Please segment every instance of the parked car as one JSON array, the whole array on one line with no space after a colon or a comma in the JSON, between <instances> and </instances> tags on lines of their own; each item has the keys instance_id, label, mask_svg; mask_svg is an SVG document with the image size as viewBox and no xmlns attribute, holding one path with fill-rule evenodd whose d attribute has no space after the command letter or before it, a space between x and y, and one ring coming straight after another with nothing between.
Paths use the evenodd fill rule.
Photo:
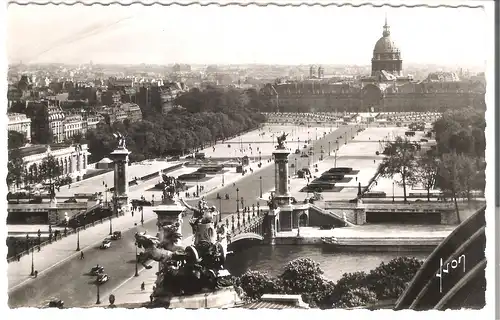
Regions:
<instances>
[{"instance_id":1,"label":"parked car","mask_svg":"<svg viewBox=\"0 0 500 320\"><path fill-rule=\"evenodd\" d=\"M49 308L57 308L62 309L64 306L64 301L59 299L55 299L50 301L49 302L47 306Z\"/></svg>"},{"instance_id":2,"label":"parked car","mask_svg":"<svg viewBox=\"0 0 500 320\"><path fill-rule=\"evenodd\" d=\"M101 266L97 266L93 267L90 271L90 274L96 276L97 276L104 273L104 268Z\"/></svg>"},{"instance_id":3,"label":"parked car","mask_svg":"<svg viewBox=\"0 0 500 320\"><path fill-rule=\"evenodd\" d=\"M109 279L109 276L106 274L102 274L97 277L96 281L98 284L102 284L106 283Z\"/></svg>"},{"instance_id":4,"label":"parked car","mask_svg":"<svg viewBox=\"0 0 500 320\"><path fill-rule=\"evenodd\" d=\"M111 240L116 240L121 239L122 236L121 231L114 231L111 237Z\"/></svg>"},{"instance_id":5,"label":"parked car","mask_svg":"<svg viewBox=\"0 0 500 320\"><path fill-rule=\"evenodd\" d=\"M102 249L107 249L111 247L111 241L109 239L105 239L105 241L104 239L100 247Z\"/></svg>"}]
</instances>

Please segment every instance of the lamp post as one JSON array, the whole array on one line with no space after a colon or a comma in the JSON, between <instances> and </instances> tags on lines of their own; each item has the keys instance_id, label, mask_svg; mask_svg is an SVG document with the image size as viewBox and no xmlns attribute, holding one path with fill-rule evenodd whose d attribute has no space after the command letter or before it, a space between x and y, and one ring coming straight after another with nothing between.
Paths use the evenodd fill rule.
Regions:
<instances>
[{"instance_id":1,"label":"lamp post","mask_svg":"<svg viewBox=\"0 0 500 320\"><path fill-rule=\"evenodd\" d=\"M236 189L237 194L236 201L236 208L238 214L239 212L239 188Z\"/></svg>"},{"instance_id":2,"label":"lamp post","mask_svg":"<svg viewBox=\"0 0 500 320\"><path fill-rule=\"evenodd\" d=\"M135 272L134 276L137 277L139 276L138 271L138 245L136 240L135 245Z\"/></svg>"},{"instance_id":3,"label":"lamp post","mask_svg":"<svg viewBox=\"0 0 500 320\"><path fill-rule=\"evenodd\" d=\"M144 206L141 206L141 225L143 225L144 224L144 220L143 213Z\"/></svg>"},{"instance_id":4,"label":"lamp post","mask_svg":"<svg viewBox=\"0 0 500 320\"><path fill-rule=\"evenodd\" d=\"M260 187L260 198L264 197L263 196L262 187L262 176L259 177Z\"/></svg>"},{"instance_id":5,"label":"lamp post","mask_svg":"<svg viewBox=\"0 0 500 320\"><path fill-rule=\"evenodd\" d=\"M222 197L219 196L218 199L219 197L219 222L222 222L222 205L221 207L222 201Z\"/></svg>"},{"instance_id":6,"label":"lamp post","mask_svg":"<svg viewBox=\"0 0 500 320\"><path fill-rule=\"evenodd\" d=\"M294 170L294 174L297 175L297 158L294 159L295 163Z\"/></svg>"},{"instance_id":7,"label":"lamp post","mask_svg":"<svg viewBox=\"0 0 500 320\"><path fill-rule=\"evenodd\" d=\"M337 147L336 149L338 152L339 148L339 143L338 139L336 139L336 143Z\"/></svg>"},{"instance_id":8,"label":"lamp post","mask_svg":"<svg viewBox=\"0 0 500 320\"><path fill-rule=\"evenodd\" d=\"M392 185L392 201L394 204L395 200L394 191L394 187L395 185L393 180Z\"/></svg>"},{"instance_id":9,"label":"lamp post","mask_svg":"<svg viewBox=\"0 0 500 320\"><path fill-rule=\"evenodd\" d=\"M153 193L152 196L152 204L154 207L154 198L155 198Z\"/></svg>"},{"instance_id":10,"label":"lamp post","mask_svg":"<svg viewBox=\"0 0 500 320\"><path fill-rule=\"evenodd\" d=\"M109 226L109 235L112 235L113 231L112 226L112 217L113 215L112 212L109 218L110 223Z\"/></svg>"},{"instance_id":11,"label":"lamp post","mask_svg":"<svg viewBox=\"0 0 500 320\"><path fill-rule=\"evenodd\" d=\"M96 283L97 291L97 297L96 304L99 304L97 305L101 304L100 297L100 285L97 281Z\"/></svg>"},{"instance_id":12,"label":"lamp post","mask_svg":"<svg viewBox=\"0 0 500 320\"><path fill-rule=\"evenodd\" d=\"M79 232L80 228L79 230L79 223L77 226L77 244L76 251L80 251L80 245Z\"/></svg>"},{"instance_id":13,"label":"lamp post","mask_svg":"<svg viewBox=\"0 0 500 320\"><path fill-rule=\"evenodd\" d=\"M330 157L331 153L331 143L329 140L328 145L328 154Z\"/></svg>"},{"instance_id":14,"label":"lamp post","mask_svg":"<svg viewBox=\"0 0 500 320\"><path fill-rule=\"evenodd\" d=\"M35 275L34 262L34 247L30 248L32 249L32 258L31 267L31 271L30 275L33 276Z\"/></svg>"}]
</instances>

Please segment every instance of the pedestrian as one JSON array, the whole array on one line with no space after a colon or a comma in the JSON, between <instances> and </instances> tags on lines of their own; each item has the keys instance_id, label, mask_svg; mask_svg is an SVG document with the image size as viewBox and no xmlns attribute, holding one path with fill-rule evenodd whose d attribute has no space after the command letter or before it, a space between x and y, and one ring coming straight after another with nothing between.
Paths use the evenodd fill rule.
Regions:
<instances>
[{"instance_id":1,"label":"pedestrian","mask_svg":"<svg viewBox=\"0 0 500 320\"><path fill-rule=\"evenodd\" d=\"M152 304L153 300L153 294L151 294L150 297L150 301Z\"/></svg>"},{"instance_id":2,"label":"pedestrian","mask_svg":"<svg viewBox=\"0 0 500 320\"><path fill-rule=\"evenodd\" d=\"M142 282L141 287L141 291L144 291L145 289L145 284L146 283Z\"/></svg>"},{"instance_id":3,"label":"pedestrian","mask_svg":"<svg viewBox=\"0 0 500 320\"><path fill-rule=\"evenodd\" d=\"M80 258L82 261L84 258L84 253L85 252L81 251Z\"/></svg>"},{"instance_id":4,"label":"pedestrian","mask_svg":"<svg viewBox=\"0 0 500 320\"><path fill-rule=\"evenodd\" d=\"M21 256L19 253L17 256L17 260L19 263Z\"/></svg>"},{"instance_id":5,"label":"pedestrian","mask_svg":"<svg viewBox=\"0 0 500 320\"><path fill-rule=\"evenodd\" d=\"M39 271L35 270L34 275L35 278L37 278L38 274L38 272Z\"/></svg>"}]
</instances>

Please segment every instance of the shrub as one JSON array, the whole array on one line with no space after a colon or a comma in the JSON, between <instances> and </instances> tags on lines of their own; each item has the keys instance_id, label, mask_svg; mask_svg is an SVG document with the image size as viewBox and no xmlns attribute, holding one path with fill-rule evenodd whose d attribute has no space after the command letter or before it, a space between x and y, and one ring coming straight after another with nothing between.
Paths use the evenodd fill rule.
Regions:
<instances>
[{"instance_id":1,"label":"shrub","mask_svg":"<svg viewBox=\"0 0 500 320\"><path fill-rule=\"evenodd\" d=\"M280 290L278 281L267 273L256 271L249 270L242 275L239 280L239 285L244 291L248 299L253 300L259 299L263 294L274 293L278 293Z\"/></svg>"},{"instance_id":2,"label":"shrub","mask_svg":"<svg viewBox=\"0 0 500 320\"><path fill-rule=\"evenodd\" d=\"M403 293L407 285L413 278L419 269L422 267L423 261L414 258L406 257L398 257L387 263L381 263L380 266L371 271L367 278L368 286L373 292L375 292L379 300L386 299L396 299Z\"/></svg>"},{"instance_id":3,"label":"shrub","mask_svg":"<svg viewBox=\"0 0 500 320\"><path fill-rule=\"evenodd\" d=\"M333 306L337 308L351 308L363 306L377 302L377 297L375 293L370 290L366 287L360 287L358 288L351 288L342 294L339 299L335 302Z\"/></svg>"}]
</instances>

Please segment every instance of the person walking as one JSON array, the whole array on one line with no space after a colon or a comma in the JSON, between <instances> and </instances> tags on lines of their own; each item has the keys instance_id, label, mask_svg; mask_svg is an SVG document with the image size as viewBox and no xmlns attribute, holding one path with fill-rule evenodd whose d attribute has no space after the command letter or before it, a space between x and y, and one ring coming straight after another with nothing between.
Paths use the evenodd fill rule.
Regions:
<instances>
[{"instance_id":1,"label":"person walking","mask_svg":"<svg viewBox=\"0 0 500 320\"><path fill-rule=\"evenodd\" d=\"M141 291L144 291L145 289L145 284L146 283L142 282L141 287Z\"/></svg>"},{"instance_id":2,"label":"person walking","mask_svg":"<svg viewBox=\"0 0 500 320\"><path fill-rule=\"evenodd\" d=\"M84 253L85 252L81 251L80 258L82 261L84 258Z\"/></svg>"}]
</instances>

